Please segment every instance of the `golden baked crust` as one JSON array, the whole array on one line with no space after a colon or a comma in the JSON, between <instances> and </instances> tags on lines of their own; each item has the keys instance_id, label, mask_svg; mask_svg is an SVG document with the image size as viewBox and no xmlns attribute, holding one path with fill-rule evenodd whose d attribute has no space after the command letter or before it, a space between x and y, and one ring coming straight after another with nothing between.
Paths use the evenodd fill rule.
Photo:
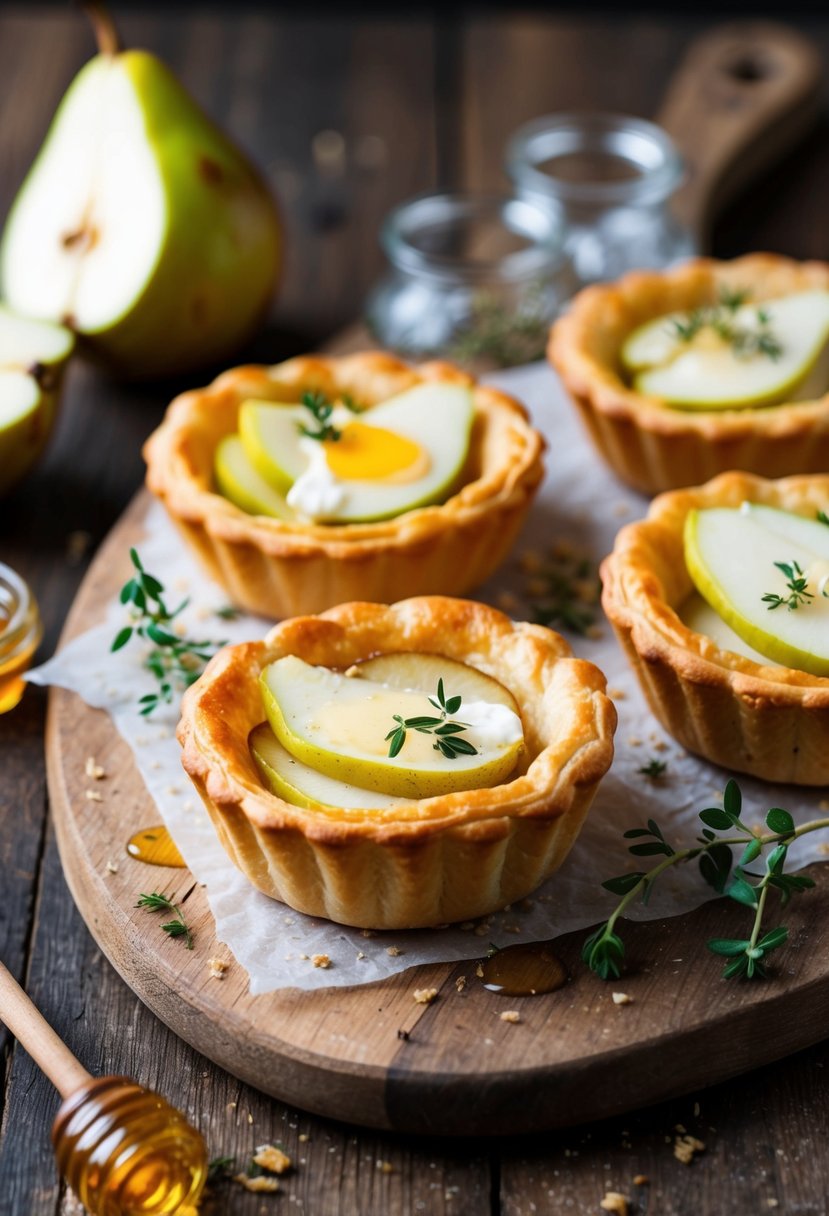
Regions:
<instances>
[{"instance_id":1,"label":"golden baked crust","mask_svg":"<svg viewBox=\"0 0 829 1216\"><path fill-rule=\"evenodd\" d=\"M639 679L654 714L685 747L719 765L773 781L818 785L829 783L829 679L770 664L764 665L725 649L684 625L677 612L694 589L683 557L683 527L692 507L739 506L745 499L813 517L829 503L829 475L793 477L775 482L732 471L698 488L665 493L654 500L646 519L621 529L613 551L602 565L602 604Z\"/></svg>"},{"instance_id":2,"label":"golden baked crust","mask_svg":"<svg viewBox=\"0 0 829 1216\"><path fill-rule=\"evenodd\" d=\"M648 494L699 483L730 469L741 469L772 478L799 473L820 473L829 467L829 394L817 400L754 409L682 411L634 391L623 379L618 356L623 342L634 329L656 317L717 302L721 288L748 289L753 303L811 289L829 289L829 265L815 262L800 263L773 254L752 254L726 263L701 258L664 272L634 272L615 283L587 288L576 297L570 312L553 326L547 354L577 407L591 437L604 459L625 482Z\"/></svg>"},{"instance_id":3,"label":"golden baked crust","mask_svg":"<svg viewBox=\"0 0 829 1216\"><path fill-rule=\"evenodd\" d=\"M249 611L272 617L315 612L352 599L381 602L427 592L462 593L483 582L508 554L543 476L543 439L529 424L524 407L503 393L479 385L468 375L446 363L431 363L415 368L386 353L370 352L344 357L299 357L273 367L242 367L226 372L205 389L183 393L172 403L162 424L146 443L147 485L159 498L212 577L225 586L233 601ZM344 392L370 406L427 380L466 384L472 389L476 415L461 488L442 505L415 509L390 520L373 523L328 525L280 520L247 514L213 490L213 456L219 440L236 429L239 406L248 398L298 402L305 390L321 391L332 397Z\"/></svg>"},{"instance_id":4,"label":"golden baked crust","mask_svg":"<svg viewBox=\"0 0 829 1216\"><path fill-rule=\"evenodd\" d=\"M299 617L275 626L264 641L224 649L184 697L178 735L183 748L183 764L200 793L228 855L257 888L303 912L362 928L411 928L482 916L530 892L562 863L578 833L598 783L611 764L616 716L601 673L590 663L573 658L565 640L543 627L516 623L486 605L442 597L419 597L389 606L364 603L345 604L318 616ZM289 653L310 663L344 668L371 655L404 651L439 653L476 667L509 687L520 705L527 749L514 777L497 787L435 797L382 810L301 809L264 789L248 747L248 734L264 717L257 677L264 666Z\"/></svg>"}]
</instances>

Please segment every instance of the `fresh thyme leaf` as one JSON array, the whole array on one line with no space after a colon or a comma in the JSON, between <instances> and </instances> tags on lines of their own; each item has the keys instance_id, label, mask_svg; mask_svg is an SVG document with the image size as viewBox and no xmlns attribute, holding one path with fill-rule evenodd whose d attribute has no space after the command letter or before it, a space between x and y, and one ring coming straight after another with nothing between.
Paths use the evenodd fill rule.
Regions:
<instances>
[{"instance_id":1,"label":"fresh thyme leaf","mask_svg":"<svg viewBox=\"0 0 829 1216\"><path fill-rule=\"evenodd\" d=\"M707 943L709 951L729 959L722 973L724 978L756 979L767 976L767 956L788 941L788 928L782 925L763 931L769 891L778 890L782 908L794 896L816 885L809 876L784 873L790 842L808 833L829 829L829 816L797 826L792 816L781 808L771 808L766 817L767 833L756 833L740 819L742 801L740 788L732 778L725 787L722 808L706 808L698 814L705 826L695 845L675 850L667 844L657 822L649 819L647 827L626 830L623 837L643 841L628 847L632 855L662 857L650 870L621 875L602 883L604 888L621 897L611 916L586 939L582 952L583 961L602 979L618 978L624 958L624 945L615 929L618 920L638 898L646 904L659 877L670 868L697 858L702 877L719 893L724 894L754 912L750 937L744 939L714 938ZM763 856L766 869L759 873L742 868ZM742 847L740 863L733 867L733 846ZM718 836L716 831L727 832L728 836Z\"/></svg>"},{"instance_id":2,"label":"fresh thyme leaf","mask_svg":"<svg viewBox=\"0 0 829 1216\"><path fill-rule=\"evenodd\" d=\"M798 608L814 598L813 593L808 590L808 578L804 573L797 561L793 559L790 563L784 562L774 562L774 566L782 572L788 580L786 586L789 592L788 596L781 596L775 593L767 593L762 596L761 602L767 603L770 611L784 605L791 611Z\"/></svg>"},{"instance_id":3,"label":"fresh thyme leaf","mask_svg":"<svg viewBox=\"0 0 829 1216\"><path fill-rule=\"evenodd\" d=\"M816 515L817 521L829 526L829 514L819 509L818 508Z\"/></svg>"},{"instance_id":4,"label":"fresh thyme leaf","mask_svg":"<svg viewBox=\"0 0 829 1216\"><path fill-rule=\"evenodd\" d=\"M120 651L134 636L153 643L153 648L144 660L144 666L158 681L159 691L142 696L138 701L141 716L149 716L159 705L172 703L175 688L186 688L198 678L204 666L223 645L225 641L196 640L174 634L169 627L189 602L186 598L174 609L169 609L163 597L165 589L158 579L145 571L137 551L132 547L130 555L136 574L122 587L119 598L121 602L132 606L134 622L118 631L111 645L111 652Z\"/></svg>"},{"instance_id":5,"label":"fresh thyme leaf","mask_svg":"<svg viewBox=\"0 0 829 1216\"><path fill-rule=\"evenodd\" d=\"M172 899L157 892L146 894L140 894L136 907L152 912L166 911L174 914L175 919L162 925L162 930L171 937L185 937L187 949L193 950L193 942L192 935L180 907L174 903Z\"/></svg>"},{"instance_id":6,"label":"fresh thyme leaf","mask_svg":"<svg viewBox=\"0 0 829 1216\"><path fill-rule=\"evenodd\" d=\"M561 541L552 545L546 552L528 551L519 560L519 566L524 576L521 597L528 605L523 614L534 622L548 627L561 628L582 636L589 635L596 622L599 597L601 588L595 563L567 542Z\"/></svg>"},{"instance_id":7,"label":"fresh thyme leaf","mask_svg":"<svg viewBox=\"0 0 829 1216\"><path fill-rule=\"evenodd\" d=\"M216 609L214 614L221 619L229 621L237 619L240 615L240 610L233 605L227 604Z\"/></svg>"},{"instance_id":8,"label":"fresh thyme leaf","mask_svg":"<svg viewBox=\"0 0 829 1216\"><path fill-rule=\"evenodd\" d=\"M737 357L747 358L760 353L775 362L783 353L783 347L770 328L772 319L768 311L760 306L756 311L757 328L742 327L735 323L735 314L747 301L750 294L746 291L722 287L717 304L701 307L691 311L685 318L674 318L671 323L674 336L685 343L689 343L705 328L711 329L725 342L729 344Z\"/></svg>"},{"instance_id":9,"label":"fresh thyme leaf","mask_svg":"<svg viewBox=\"0 0 829 1216\"><path fill-rule=\"evenodd\" d=\"M638 769L638 773L643 775L652 779L659 779L664 775L667 769L667 762L653 757L649 762Z\"/></svg>"},{"instance_id":10,"label":"fresh thyme leaf","mask_svg":"<svg viewBox=\"0 0 829 1216\"><path fill-rule=\"evenodd\" d=\"M330 421L333 412L334 406L322 392L306 392L302 394L301 403L309 412L315 425L298 422L297 429L303 435L314 440L334 442L341 438L341 432Z\"/></svg>"},{"instance_id":11,"label":"fresh thyme leaf","mask_svg":"<svg viewBox=\"0 0 829 1216\"><path fill-rule=\"evenodd\" d=\"M455 759L460 755L478 755L478 748L457 736L469 728L469 723L448 720L450 715L456 713L462 705L462 697L458 695L446 698L443 679L439 678L435 698L428 698L430 703L440 711L440 716L420 715L405 719L401 715L393 714L393 719L397 724L383 739L391 744L387 754L392 759L402 750L409 728L424 734L432 734L437 737L433 747L449 759Z\"/></svg>"},{"instance_id":12,"label":"fresh thyme leaf","mask_svg":"<svg viewBox=\"0 0 829 1216\"><path fill-rule=\"evenodd\" d=\"M532 362L543 357L552 318L545 296L543 285L539 284L535 290L528 293L518 308L505 305L488 292L479 292L473 300L469 316L464 327L457 335L447 354L449 358L462 362L483 358L497 366L505 367Z\"/></svg>"},{"instance_id":13,"label":"fresh thyme leaf","mask_svg":"<svg viewBox=\"0 0 829 1216\"><path fill-rule=\"evenodd\" d=\"M236 1159L234 1156L219 1156L211 1160L208 1164L208 1180L214 1180L228 1172L235 1167Z\"/></svg>"}]
</instances>

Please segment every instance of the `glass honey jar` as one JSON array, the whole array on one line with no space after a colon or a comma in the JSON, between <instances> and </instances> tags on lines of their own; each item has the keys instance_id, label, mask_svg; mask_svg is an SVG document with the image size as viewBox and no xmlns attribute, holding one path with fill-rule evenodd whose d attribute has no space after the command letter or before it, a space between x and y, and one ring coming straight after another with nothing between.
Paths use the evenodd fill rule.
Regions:
<instances>
[{"instance_id":1,"label":"glass honey jar","mask_svg":"<svg viewBox=\"0 0 829 1216\"><path fill-rule=\"evenodd\" d=\"M21 699L25 686L23 677L30 664L42 636L42 625L37 604L31 591L23 579L9 567L0 562L0 714L13 709Z\"/></svg>"}]
</instances>

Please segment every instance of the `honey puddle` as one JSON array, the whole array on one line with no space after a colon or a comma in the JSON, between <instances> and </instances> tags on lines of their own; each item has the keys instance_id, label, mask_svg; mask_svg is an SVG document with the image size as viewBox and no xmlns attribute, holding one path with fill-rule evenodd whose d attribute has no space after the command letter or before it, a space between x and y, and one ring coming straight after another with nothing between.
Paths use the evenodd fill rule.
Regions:
<instances>
[{"instance_id":1,"label":"honey puddle","mask_svg":"<svg viewBox=\"0 0 829 1216\"><path fill-rule=\"evenodd\" d=\"M549 943L542 942L513 945L497 951L483 962L482 983L488 990L510 996L528 996L552 992L562 987L569 978L566 968L559 958L553 953Z\"/></svg>"},{"instance_id":2,"label":"honey puddle","mask_svg":"<svg viewBox=\"0 0 829 1216\"><path fill-rule=\"evenodd\" d=\"M186 864L166 826L160 825L137 831L127 842L126 851L132 857L147 864L180 868L186 868Z\"/></svg>"}]
</instances>

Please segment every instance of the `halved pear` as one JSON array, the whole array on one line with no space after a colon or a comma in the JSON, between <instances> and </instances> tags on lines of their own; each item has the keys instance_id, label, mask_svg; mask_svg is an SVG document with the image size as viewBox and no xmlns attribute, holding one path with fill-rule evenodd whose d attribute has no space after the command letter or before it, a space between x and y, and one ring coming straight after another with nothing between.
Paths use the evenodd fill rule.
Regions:
<instances>
[{"instance_id":1,"label":"halved pear","mask_svg":"<svg viewBox=\"0 0 829 1216\"><path fill-rule=\"evenodd\" d=\"M74 336L64 327L20 317L0 304L0 495L11 488L36 461L49 437L57 407L64 368L74 348Z\"/></svg>"},{"instance_id":2,"label":"halved pear","mask_svg":"<svg viewBox=\"0 0 829 1216\"><path fill-rule=\"evenodd\" d=\"M406 511L446 499L457 480L468 452L474 409L470 390L463 386L437 383L419 385L364 412L358 419L361 426L382 428L417 444L425 458L414 467L411 477L404 472L383 478L333 478L342 492L340 505L323 517L335 522L363 522L394 517ZM239 409L239 433L250 462L265 479L284 494L309 470L308 443L318 442L304 438L300 429L312 420L305 407L278 405L250 400Z\"/></svg>"},{"instance_id":3,"label":"halved pear","mask_svg":"<svg viewBox=\"0 0 829 1216\"><path fill-rule=\"evenodd\" d=\"M698 591L730 627L752 648L776 663L820 676L829 676L829 599L820 594L824 576L829 576L829 527L819 522L772 508L751 506L747 509L715 508L692 510L686 520L684 541L686 566ZM776 563L797 563L808 581L807 588L813 597L792 610L784 606L773 608L762 598L769 593L788 598L787 577Z\"/></svg>"},{"instance_id":4,"label":"halved pear","mask_svg":"<svg viewBox=\"0 0 829 1216\"><path fill-rule=\"evenodd\" d=\"M427 693L394 688L371 680L352 678L327 668L311 666L294 656L287 656L266 667L259 678L265 710L274 734L294 757L323 774L337 780L397 797L421 798L498 784L513 770L524 745L520 719L503 705L490 706L500 725L496 732L474 724L462 736L477 748L477 754L448 758L434 748L435 736L409 729L403 748L396 757L389 757L387 734L396 728L395 714L405 718L437 715ZM449 684L444 686L447 698L457 695ZM463 703L454 718L463 722Z\"/></svg>"},{"instance_id":5,"label":"halved pear","mask_svg":"<svg viewBox=\"0 0 829 1216\"><path fill-rule=\"evenodd\" d=\"M74 79L56 114L44 144L19 193L7 221L0 258L4 294L15 309L29 316L63 322L88 338L88 345L128 374L140 376L167 374L225 358L258 326L272 292L278 263L279 233L274 207L265 185L244 155L217 129L159 59L146 51L121 51L112 27L100 17L102 51Z\"/></svg>"},{"instance_id":6,"label":"halved pear","mask_svg":"<svg viewBox=\"0 0 829 1216\"><path fill-rule=\"evenodd\" d=\"M238 435L233 434L225 437L217 447L214 459L214 474L218 488L222 495L241 509L255 515L262 515L287 520L295 518L284 497L267 482L250 463L245 453L241 440Z\"/></svg>"},{"instance_id":7,"label":"halved pear","mask_svg":"<svg viewBox=\"0 0 829 1216\"><path fill-rule=\"evenodd\" d=\"M706 326L690 341L684 341L677 335L674 322L688 320L688 314L674 313L647 323L630 334L621 351L622 364L631 375L636 392L661 399L671 406L689 410L756 408L789 401L813 399L824 394L829 386L829 358L826 353L829 336L829 291L815 290L757 304L742 305L728 320L738 329L758 331L758 307L768 314L768 327L782 348L778 358L759 352L743 357L711 328Z\"/></svg>"},{"instance_id":8,"label":"halved pear","mask_svg":"<svg viewBox=\"0 0 829 1216\"><path fill-rule=\"evenodd\" d=\"M265 782L274 794L288 802L301 807L384 809L388 807L408 803L408 799L383 794L353 786L319 772L298 760L287 751L275 736L269 724L265 722L254 729L249 736L249 745L255 762Z\"/></svg>"},{"instance_id":9,"label":"halved pear","mask_svg":"<svg viewBox=\"0 0 829 1216\"><path fill-rule=\"evenodd\" d=\"M465 701L483 701L493 704L502 704L518 714L517 702L507 688L494 678L468 665L438 654L410 652L377 655L359 663L348 673L393 687L403 689L436 690L439 680L443 679L445 687L451 689L451 695L461 695Z\"/></svg>"}]
</instances>

